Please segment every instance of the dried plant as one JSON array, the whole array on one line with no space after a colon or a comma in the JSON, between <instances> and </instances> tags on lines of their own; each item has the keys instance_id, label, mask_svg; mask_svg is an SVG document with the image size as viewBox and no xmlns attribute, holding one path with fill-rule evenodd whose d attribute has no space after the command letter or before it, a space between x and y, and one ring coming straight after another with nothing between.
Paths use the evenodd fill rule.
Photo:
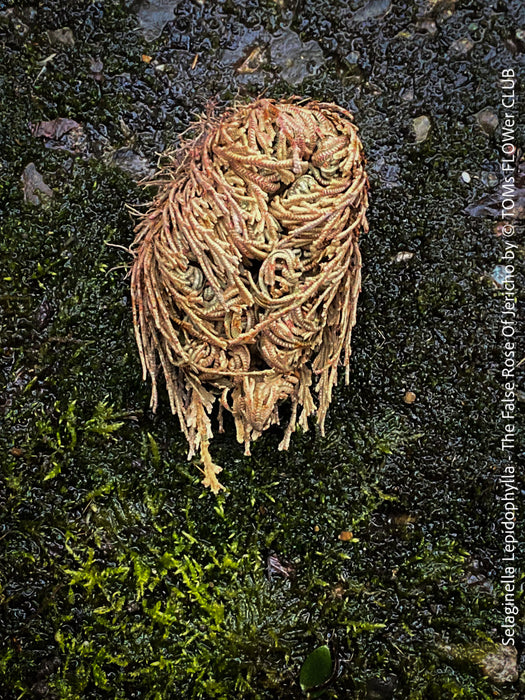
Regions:
<instances>
[{"instance_id":1,"label":"dried plant","mask_svg":"<svg viewBox=\"0 0 525 700\"><path fill-rule=\"evenodd\" d=\"M287 449L297 423L308 430L307 416L316 413L322 434L340 363L345 366L348 383L351 330L355 323L362 265L357 241L361 231L367 231L366 215L368 184L361 142L349 111L330 103L261 100L229 110L219 118L202 118L195 138L185 141L151 183L159 188L150 209L140 218L133 247L132 294L135 331L144 374L152 379L151 409L157 407L157 381L162 368L173 413L177 413L190 447L188 459L200 450L204 484L216 492L222 487L216 476L222 469L213 462L209 452L212 407L218 401L220 431L224 408L234 416L238 440L250 455L250 443L278 419L278 404L290 398L292 414L278 449ZM311 390L317 394L317 408Z\"/></svg>"}]
</instances>

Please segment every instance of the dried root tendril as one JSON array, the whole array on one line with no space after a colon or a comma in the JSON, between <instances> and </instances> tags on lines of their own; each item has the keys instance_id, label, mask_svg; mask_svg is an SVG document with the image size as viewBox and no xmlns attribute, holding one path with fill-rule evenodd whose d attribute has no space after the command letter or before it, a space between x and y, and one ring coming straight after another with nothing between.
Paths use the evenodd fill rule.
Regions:
<instances>
[{"instance_id":1,"label":"dried root tendril","mask_svg":"<svg viewBox=\"0 0 525 700\"><path fill-rule=\"evenodd\" d=\"M149 373L152 380L151 408L157 409L157 375L164 373L172 411L177 414L190 446L189 458L200 451L204 484L217 493L222 487L216 476L222 469L213 462L209 452L212 407L219 400L221 428L223 409L233 413L238 438L249 455L250 443L272 424L279 422L278 405L290 398L292 415L279 448L286 450L297 423L308 430L307 417L316 413L322 433L339 363L346 367L346 381L361 277L361 259L358 244L359 233L367 231L368 182L361 143L350 113L331 103L261 100L230 110L218 119L209 115L201 120L197 138L185 141L149 185L158 186L156 198L137 224L131 282L134 327L145 379ZM317 408L311 392L317 393Z\"/></svg>"}]
</instances>

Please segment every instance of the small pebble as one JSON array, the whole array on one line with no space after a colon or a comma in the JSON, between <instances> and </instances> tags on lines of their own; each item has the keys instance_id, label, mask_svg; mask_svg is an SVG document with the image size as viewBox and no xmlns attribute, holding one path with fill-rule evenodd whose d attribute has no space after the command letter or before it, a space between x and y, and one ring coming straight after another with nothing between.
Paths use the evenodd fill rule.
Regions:
<instances>
[{"instance_id":1,"label":"small pebble","mask_svg":"<svg viewBox=\"0 0 525 700\"><path fill-rule=\"evenodd\" d=\"M392 258L393 262L397 263L407 261L413 258L414 254L413 252L407 251L400 251Z\"/></svg>"},{"instance_id":2,"label":"small pebble","mask_svg":"<svg viewBox=\"0 0 525 700\"><path fill-rule=\"evenodd\" d=\"M469 173L465 171L461 173L461 180L462 178L463 182L467 183L467 184L471 182L471 177Z\"/></svg>"},{"instance_id":3,"label":"small pebble","mask_svg":"<svg viewBox=\"0 0 525 700\"><path fill-rule=\"evenodd\" d=\"M425 114L414 119L412 124L416 143L421 143L425 141L429 133L431 126L430 120Z\"/></svg>"},{"instance_id":4,"label":"small pebble","mask_svg":"<svg viewBox=\"0 0 525 700\"><path fill-rule=\"evenodd\" d=\"M496 129L498 125L498 119L496 114L492 108L486 108L481 110L475 115L478 124L481 128L486 134L491 135Z\"/></svg>"},{"instance_id":5,"label":"small pebble","mask_svg":"<svg viewBox=\"0 0 525 700\"><path fill-rule=\"evenodd\" d=\"M481 173L481 179L484 185L490 188L495 187L498 183L498 176L494 173L486 171Z\"/></svg>"},{"instance_id":6,"label":"small pebble","mask_svg":"<svg viewBox=\"0 0 525 700\"><path fill-rule=\"evenodd\" d=\"M75 42L74 36L72 30L68 27L65 27L54 30L48 30L47 33L48 38L51 44L62 44L66 46L74 46Z\"/></svg>"},{"instance_id":7,"label":"small pebble","mask_svg":"<svg viewBox=\"0 0 525 700\"><path fill-rule=\"evenodd\" d=\"M474 43L467 37L465 37L455 41L451 44L451 50L457 54L464 55L468 53L473 49Z\"/></svg>"},{"instance_id":8,"label":"small pebble","mask_svg":"<svg viewBox=\"0 0 525 700\"><path fill-rule=\"evenodd\" d=\"M123 147L108 156L108 162L124 171L136 181L140 180L147 176L151 176L153 172L151 165L147 159L129 148Z\"/></svg>"},{"instance_id":9,"label":"small pebble","mask_svg":"<svg viewBox=\"0 0 525 700\"><path fill-rule=\"evenodd\" d=\"M34 163L29 163L24 170L21 179L23 184L24 196L24 201L36 206L43 204L47 200L51 199L54 195L52 189L45 183L41 174L36 169Z\"/></svg>"},{"instance_id":10,"label":"small pebble","mask_svg":"<svg viewBox=\"0 0 525 700\"><path fill-rule=\"evenodd\" d=\"M508 274L506 268L506 266L502 265L498 265L494 267L491 277L498 286L502 287L507 280Z\"/></svg>"},{"instance_id":11,"label":"small pebble","mask_svg":"<svg viewBox=\"0 0 525 700\"><path fill-rule=\"evenodd\" d=\"M410 404L414 403L416 400L416 395L415 393L411 391L407 391L405 394L404 399L403 399L405 403Z\"/></svg>"},{"instance_id":12,"label":"small pebble","mask_svg":"<svg viewBox=\"0 0 525 700\"><path fill-rule=\"evenodd\" d=\"M437 25L435 21L427 18L423 18L418 21L417 26L418 30L422 32L427 32L430 34L435 34L437 31Z\"/></svg>"},{"instance_id":13,"label":"small pebble","mask_svg":"<svg viewBox=\"0 0 525 700\"><path fill-rule=\"evenodd\" d=\"M369 0L369 2L355 12L352 18L354 22L364 22L373 19L383 18L391 9L391 0Z\"/></svg>"},{"instance_id":14,"label":"small pebble","mask_svg":"<svg viewBox=\"0 0 525 700\"><path fill-rule=\"evenodd\" d=\"M344 60L348 66L353 67L358 63L360 56L359 52L353 51L344 56Z\"/></svg>"}]
</instances>

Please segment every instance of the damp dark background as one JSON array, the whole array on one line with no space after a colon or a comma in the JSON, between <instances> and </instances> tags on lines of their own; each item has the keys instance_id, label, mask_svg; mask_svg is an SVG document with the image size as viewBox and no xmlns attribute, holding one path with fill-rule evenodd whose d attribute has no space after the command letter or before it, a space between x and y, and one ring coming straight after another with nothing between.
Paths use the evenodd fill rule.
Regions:
<instances>
[{"instance_id":1,"label":"damp dark background","mask_svg":"<svg viewBox=\"0 0 525 700\"><path fill-rule=\"evenodd\" d=\"M523 659L517 616L516 653L501 646L503 617L501 497L502 291L497 278L504 243L497 225L500 195L501 69L522 70L525 20L519 1L409 2L324 0L223 2L0 2L0 79L1 333L0 638L0 698L300 698L299 671L308 653L328 641L336 670L324 697L367 699L523 698ZM324 440L315 428L294 434L289 452L278 452L279 428L264 433L246 458L229 424L211 446L228 490L216 497L202 488L196 464L186 462L186 443L164 395L157 415L149 411L149 384L143 383L132 327L128 272L134 223L127 209L151 197L136 184L212 100L216 110L261 94L273 97L299 95L338 103L354 112L367 154L371 185L370 232L361 242L364 266L349 386L339 383L329 413ZM57 118L74 120L67 133L38 133L34 126Z\"/></svg>"}]
</instances>

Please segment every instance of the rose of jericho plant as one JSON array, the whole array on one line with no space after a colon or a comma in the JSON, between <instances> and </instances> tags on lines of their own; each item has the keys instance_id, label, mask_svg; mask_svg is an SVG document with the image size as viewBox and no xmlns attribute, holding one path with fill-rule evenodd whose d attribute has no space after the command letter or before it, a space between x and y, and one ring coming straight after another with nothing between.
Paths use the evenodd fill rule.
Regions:
<instances>
[{"instance_id":1,"label":"rose of jericho plant","mask_svg":"<svg viewBox=\"0 0 525 700\"><path fill-rule=\"evenodd\" d=\"M222 487L216 476L222 469L213 462L208 448L212 433L211 412L218 401L220 431L224 409L233 414L238 440L250 455L250 443L272 424L279 422L278 405L289 398L292 413L279 448L286 450L297 423L308 430L307 416L316 413L322 435L340 363L345 367L348 382L351 332L354 325L361 278L361 259L358 244L359 233L367 230L368 181L361 142L350 112L331 103L311 102L301 105L295 100L263 99L229 110L220 117L203 117L192 140L186 139L150 183L159 188L156 197L137 225L131 281L134 325L144 376L152 379L151 408L157 409L159 374L164 375L172 411L177 414L189 444L189 459L200 450L204 484L216 492Z\"/></svg>"}]
</instances>

